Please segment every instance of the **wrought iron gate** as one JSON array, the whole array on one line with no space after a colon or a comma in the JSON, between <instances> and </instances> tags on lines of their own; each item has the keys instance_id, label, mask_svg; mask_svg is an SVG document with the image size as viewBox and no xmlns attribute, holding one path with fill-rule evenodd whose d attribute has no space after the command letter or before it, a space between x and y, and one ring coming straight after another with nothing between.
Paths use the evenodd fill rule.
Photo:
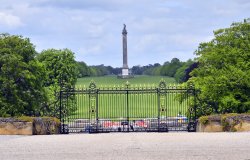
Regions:
<instances>
[{"instance_id":1,"label":"wrought iron gate","mask_svg":"<svg viewBox=\"0 0 250 160\"><path fill-rule=\"evenodd\" d=\"M167 86L165 82L162 80L158 86L152 85L136 85L132 86L128 82L124 85L118 86L103 86L97 87L92 81L88 88L75 89L71 91L60 91L60 119L62 124L61 129L62 133L78 133L85 132L89 133L112 132L157 132L180 131L195 131L196 112L195 95L195 89L193 85L184 86L178 85Z\"/></svg>"}]
</instances>

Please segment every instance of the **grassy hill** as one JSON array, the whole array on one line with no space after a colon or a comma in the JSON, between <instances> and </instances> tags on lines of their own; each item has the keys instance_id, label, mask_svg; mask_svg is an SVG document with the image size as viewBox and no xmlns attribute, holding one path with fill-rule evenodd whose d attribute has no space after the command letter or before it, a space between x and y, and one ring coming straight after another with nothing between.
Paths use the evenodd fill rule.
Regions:
<instances>
[{"instance_id":1,"label":"grassy hill","mask_svg":"<svg viewBox=\"0 0 250 160\"><path fill-rule=\"evenodd\" d=\"M105 94L99 94L98 99L98 115L100 119L110 118L113 119L126 118L128 113L127 110L127 104L129 107L129 115L131 119L142 118L154 118L158 116L159 110L159 101L157 93L130 93L128 96L124 93L114 93L110 92ZM167 84L172 84L176 83L175 79L170 77L158 76L144 76L135 76L135 78L127 79L119 79L115 76L91 77L83 78L79 78L76 85L77 88L88 87L91 81L93 81L96 83L97 87L103 85L111 86L124 84L128 81L131 85L142 84L153 84L158 85L161 80L165 80ZM187 114L188 104L186 100L182 105L176 98L179 95L183 93L176 91L169 94L161 98L160 103L166 107L166 111L160 112L160 116L166 116L164 117L172 116L176 116L180 112L184 114ZM70 119L81 118L88 118L90 115L90 107L89 107L92 103L89 98L88 94L86 94L79 92L76 96L77 111L69 117ZM127 97L129 101L126 102Z\"/></svg>"},{"instance_id":2,"label":"grassy hill","mask_svg":"<svg viewBox=\"0 0 250 160\"><path fill-rule=\"evenodd\" d=\"M149 76L144 75L140 76L135 76L134 78L128 79L119 79L115 76L111 76L93 77L79 78L76 85L77 87L82 86L88 86L92 80L93 81L95 82L97 86L102 85L118 85L125 84L127 81L131 84L159 84L159 83L162 79L166 81L167 84L172 84L176 83L175 79L171 77L161 76Z\"/></svg>"}]
</instances>

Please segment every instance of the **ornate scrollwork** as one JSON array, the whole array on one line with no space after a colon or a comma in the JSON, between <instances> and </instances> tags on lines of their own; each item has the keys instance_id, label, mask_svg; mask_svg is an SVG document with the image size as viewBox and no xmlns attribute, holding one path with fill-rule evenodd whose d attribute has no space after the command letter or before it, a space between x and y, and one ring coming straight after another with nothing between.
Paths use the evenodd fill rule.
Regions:
<instances>
[{"instance_id":1,"label":"ornate scrollwork","mask_svg":"<svg viewBox=\"0 0 250 160\"><path fill-rule=\"evenodd\" d=\"M96 85L92 80L89 86L89 91L90 97L96 97L97 89Z\"/></svg>"},{"instance_id":2,"label":"ornate scrollwork","mask_svg":"<svg viewBox=\"0 0 250 160\"><path fill-rule=\"evenodd\" d=\"M64 106L64 109L62 111L63 117L66 117L67 115L67 111Z\"/></svg>"},{"instance_id":3,"label":"ornate scrollwork","mask_svg":"<svg viewBox=\"0 0 250 160\"><path fill-rule=\"evenodd\" d=\"M128 81L125 83L126 88L127 90L130 86L130 83Z\"/></svg>"},{"instance_id":4,"label":"ornate scrollwork","mask_svg":"<svg viewBox=\"0 0 250 160\"><path fill-rule=\"evenodd\" d=\"M89 86L90 103L90 108L89 112L91 116L91 119L95 119L96 117L96 107L98 106L96 106L97 90L96 83L95 85L94 81L91 81L90 85Z\"/></svg>"},{"instance_id":5,"label":"ornate scrollwork","mask_svg":"<svg viewBox=\"0 0 250 160\"><path fill-rule=\"evenodd\" d=\"M159 84L159 88L160 102L160 112L161 116L165 116L166 108L166 82L163 80L161 80Z\"/></svg>"},{"instance_id":6,"label":"ornate scrollwork","mask_svg":"<svg viewBox=\"0 0 250 160\"><path fill-rule=\"evenodd\" d=\"M188 82L187 85L188 89L194 89L195 87L194 88L194 83L192 82Z\"/></svg>"},{"instance_id":7,"label":"ornate scrollwork","mask_svg":"<svg viewBox=\"0 0 250 160\"><path fill-rule=\"evenodd\" d=\"M161 80L159 84L159 89L161 90L166 89L166 82L163 80Z\"/></svg>"},{"instance_id":8,"label":"ornate scrollwork","mask_svg":"<svg viewBox=\"0 0 250 160\"><path fill-rule=\"evenodd\" d=\"M195 94L195 90L194 83L192 82L188 82L187 85L187 93L190 94L194 95Z\"/></svg>"},{"instance_id":9,"label":"ornate scrollwork","mask_svg":"<svg viewBox=\"0 0 250 160\"><path fill-rule=\"evenodd\" d=\"M96 85L94 81L91 81L89 87L90 90L96 90Z\"/></svg>"}]
</instances>

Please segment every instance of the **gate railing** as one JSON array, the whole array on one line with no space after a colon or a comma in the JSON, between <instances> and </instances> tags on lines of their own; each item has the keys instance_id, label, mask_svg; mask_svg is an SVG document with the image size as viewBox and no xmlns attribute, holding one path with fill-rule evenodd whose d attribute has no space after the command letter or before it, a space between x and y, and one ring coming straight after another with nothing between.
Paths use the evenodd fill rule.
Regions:
<instances>
[{"instance_id":1,"label":"gate railing","mask_svg":"<svg viewBox=\"0 0 250 160\"><path fill-rule=\"evenodd\" d=\"M195 95L195 89L192 84L186 85L168 85L163 81L161 81L158 86L154 85L131 85L127 82L125 85L107 86L103 86L97 87L95 83L91 82L88 88L87 87L60 92L60 119L62 124L61 133L76 132L130 132L134 131L139 132L156 132L179 131L195 131L196 112Z\"/></svg>"}]
</instances>

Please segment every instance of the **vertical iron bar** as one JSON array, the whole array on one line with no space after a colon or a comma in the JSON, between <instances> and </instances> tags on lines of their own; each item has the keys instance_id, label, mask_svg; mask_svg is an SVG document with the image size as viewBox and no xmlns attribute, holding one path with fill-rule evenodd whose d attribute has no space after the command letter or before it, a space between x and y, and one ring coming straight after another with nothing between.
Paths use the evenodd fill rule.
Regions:
<instances>
[{"instance_id":1,"label":"vertical iron bar","mask_svg":"<svg viewBox=\"0 0 250 160\"><path fill-rule=\"evenodd\" d=\"M196 107L196 95L197 97L195 88L193 89L194 95L194 113L195 111L194 116L194 120L195 122L197 118Z\"/></svg>"},{"instance_id":2,"label":"vertical iron bar","mask_svg":"<svg viewBox=\"0 0 250 160\"><path fill-rule=\"evenodd\" d=\"M66 91L67 95L66 93L66 107L67 111L66 112L67 114L66 115L67 119L66 117L68 123L69 121L68 113L69 107L69 102L68 97L69 99L68 93L69 95L68 91Z\"/></svg>"},{"instance_id":3,"label":"vertical iron bar","mask_svg":"<svg viewBox=\"0 0 250 160\"><path fill-rule=\"evenodd\" d=\"M129 94L128 96L129 92L127 87L127 93L126 91L127 97L127 121L128 125L127 128L127 132L129 132Z\"/></svg>"},{"instance_id":4,"label":"vertical iron bar","mask_svg":"<svg viewBox=\"0 0 250 160\"><path fill-rule=\"evenodd\" d=\"M74 110L74 113L77 113L78 117L78 118L82 118L81 113L81 105L79 105L81 101L82 97L80 92L77 92L80 90L76 89L74 91L75 98L75 102L74 102L76 106L75 107L77 108L75 112ZM76 126L79 127L79 126L80 125Z\"/></svg>"},{"instance_id":5,"label":"vertical iron bar","mask_svg":"<svg viewBox=\"0 0 250 160\"><path fill-rule=\"evenodd\" d=\"M158 102L158 133L160 130L160 102L161 104L160 99L160 95L159 88L157 88Z\"/></svg>"},{"instance_id":6,"label":"vertical iron bar","mask_svg":"<svg viewBox=\"0 0 250 160\"><path fill-rule=\"evenodd\" d=\"M87 120L86 119L86 108L85 110L86 106L86 103L87 105L86 100L86 93L83 92L83 89L81 89L81 93L80 106L82 111L82 115L83 119ZM84 128L86 128L86 124L85 122Z\"/></svg>"},{"instance_id":7,"label":"vertical iron bar","mask_svg":"<svg viewBox=\"0 0 250 160\"><path fill-rule=\"evenodd\" d=\"M172 112L171 101L171 91L169 87L167 88L167 92L165 96L166 98L166 103L167 105L166 106L167 112L166 112L168 120L167 118L167 122L170 122L170 124L172 120L171 120L173 116L171 112Z\"/></svg>"},{"instance_id":8,"label":"vertical iron bar","mask_svg":"<svg viewBox=\"0 0 250 160\"><path fill-rule=\"evenodd\" d=\"M189 107L188 114L189 112L188 124L188 128L187 129L189 133L190 129L190 125L192 121L193 118L192 115L193 117L192 112L192 107L194 106L190 105ZM191 90L188 86L186 93L187 91L187 101L188 99L187 104L191 104L190 103L192 104L192 95L190 95L190 90Z\"/></svg>"},{"instance_id":9,"label":"vertical iron bar","mask_svg":"<svg viewBox=\"0 0 250 160\"><path fill-rule=\"evenodd\" d=\"M60 111L59 118L61 123L62 123L62 92L60 89L59 99L60 97L60 101L59 104L60 102L59 107ZM65 125L61 124L62 130L61 128L61 132L62 134L64 130L64 126Z\"/></svg>"},{"instance_id":10,"label":"vertical iron bar","mask_svg":"<svg viewBox=\"0 0 250 160\"><path fill-rule=\"evenodd\" d=\"M90 133L90 129L91 117L91 96L90 89L88 89L88 95L89 99L87 100L89 100L88 113L88 119L89 129L88 127Z\"/></svg>"},{"instance_id":11,"label":"vertical iron bar","mask_svg":"<svg viewBox=\"0 0 250 160\"><path fill-rule=\"evenodd\" d=\"M96 132L99 132L98 126L99 124L98 111L98 99L99 89L97 89L96 92L96 124L97 124L96 128Z\"/></svg>"}]
</instances>

